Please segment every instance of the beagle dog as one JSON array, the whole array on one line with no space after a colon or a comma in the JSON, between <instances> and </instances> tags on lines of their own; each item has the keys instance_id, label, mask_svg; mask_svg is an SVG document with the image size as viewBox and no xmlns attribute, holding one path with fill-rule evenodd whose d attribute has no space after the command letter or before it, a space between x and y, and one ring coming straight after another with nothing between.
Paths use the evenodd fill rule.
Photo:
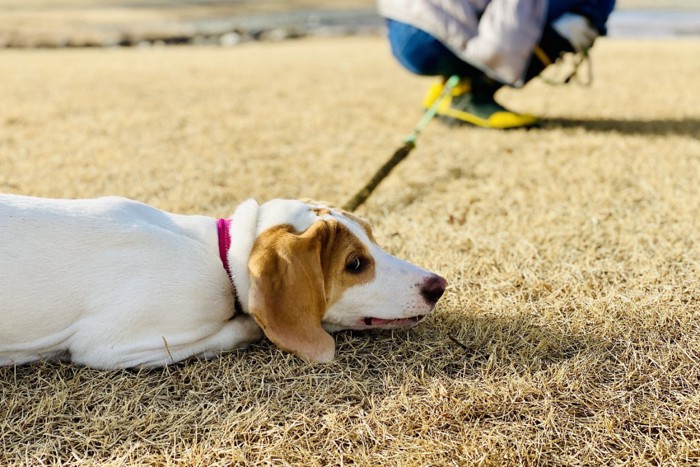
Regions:
<instances>
[{"instance_id":1,"label":"beagle dog","mask_svg":"<svg viewBox=\"0 0 700 467\"><path fill-rule=\"evenodd\" d=\"M368 224L354 215L319 203L276 199L260 205L252 199L241 204L230 219L172 214L132 200L114 197L83 200L59 200L0 194L0 365L14 365L39 360L61 359L101 369L162 366L195 356L206 358L247 345L265 336L282 349L310 362L328 362L334 358L335 344L330 332L346 329L391 329L412 327L431 312L446 288L446 279L390 255L378 247Z\"/></svg>"}]
</instances>

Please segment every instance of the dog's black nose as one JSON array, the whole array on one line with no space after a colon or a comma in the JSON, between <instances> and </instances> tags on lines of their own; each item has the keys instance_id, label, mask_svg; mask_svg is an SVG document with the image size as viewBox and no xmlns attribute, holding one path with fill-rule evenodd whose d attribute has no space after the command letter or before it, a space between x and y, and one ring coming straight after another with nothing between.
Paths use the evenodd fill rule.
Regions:
<instances>
[{"instance_id":1,"label":"dog's black nose","mask_svg":"<svg viewBox=\"0 0 700 467\"><path fill-rule=\"evenodd\" d=\"M434 305L436 304L443 294L447 285L447 281L442 277L437 275L433 275L426 279L421 288L420 293L429 304Z\"/></svg>"}]
</instances>

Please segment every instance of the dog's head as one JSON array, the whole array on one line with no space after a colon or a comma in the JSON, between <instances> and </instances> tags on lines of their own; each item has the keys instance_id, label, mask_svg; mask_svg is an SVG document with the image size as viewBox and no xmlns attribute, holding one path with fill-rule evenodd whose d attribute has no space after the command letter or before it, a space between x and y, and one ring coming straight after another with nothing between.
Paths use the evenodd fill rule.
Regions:
<instances>
[{"instance_id":1,"label":"dog's head","mask_svg":"<svg viewBox=\"0 0 700 467\"><path fill-rule=\"evenodd\" d=\"M262 205L242 205L233 217L235 225L245 213L244 223L250 222L252 211L256 210L254 236L247 262L247 280L236 281L244 309L252 315L270 340L283 350L287 350L308 361L325 362L333 359L336 344L328 333L342 329L403 328L413 326L430 313L445 290L446 279L388 254L377 245L368 224L350 213L317 203L291 200L273 200ZM240 277L234 265L234 276Z\"/></svg>"}]
</instances>

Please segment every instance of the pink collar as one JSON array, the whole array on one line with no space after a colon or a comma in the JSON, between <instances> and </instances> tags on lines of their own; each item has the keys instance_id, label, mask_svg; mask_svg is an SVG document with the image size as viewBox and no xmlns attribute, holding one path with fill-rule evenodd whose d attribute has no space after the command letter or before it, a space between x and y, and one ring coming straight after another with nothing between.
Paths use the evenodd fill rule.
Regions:
<instances>
[{"instance_id":1,"label":"pink collar","mask_svg":"<svg viewBox=\"0 0 700 467\"><path fill-rule=\"evenodd\" d=\"M217 221L219 248L219 254L224 268L232 282L233 282L232 274L231 273L227 254L231 244L230 229L231 220L222 218Z\"/></svg>"},{"instance_id":2,"label":"pink collar","mask_svg":"<svg viewBox=\"0 0 700 467\"><path fill-rule=\"evenodd\" d=\"M240 303L231 271L228 259L228 253L231 243L230 229L231 219L226 219L222 218L217 220L219 251L220 259L234 289L235 307L236 313L243 313L242 305Z\"/></svg>"}]
</instances>

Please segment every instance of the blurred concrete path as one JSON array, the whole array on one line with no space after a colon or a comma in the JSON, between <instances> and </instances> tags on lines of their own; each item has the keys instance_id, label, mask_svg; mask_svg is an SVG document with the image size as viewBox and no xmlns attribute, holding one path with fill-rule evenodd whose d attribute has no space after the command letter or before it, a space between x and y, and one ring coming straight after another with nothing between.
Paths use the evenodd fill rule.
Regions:
<instances>
[{"instance_id":1,"label":"blurred concrete path","mask_svg":"<svg viewBox=\"0 0 700 467\"><path fill-rule=\"evenodd\" d=\"M312 35L340 35L379 34L383 32L383 20L377 15L374 0L299 1L295 0L219 1L183 0L175 2L160 0L118 0L111 2L107 0L0 0L0 47L31 48L135 46L164 44L168 45L213 45L230 46L249 41L276 41ZM609 22L609 36L614 37L647 37L700 36L700 0L620 0Z\"/></svg>"}]
</instances>

